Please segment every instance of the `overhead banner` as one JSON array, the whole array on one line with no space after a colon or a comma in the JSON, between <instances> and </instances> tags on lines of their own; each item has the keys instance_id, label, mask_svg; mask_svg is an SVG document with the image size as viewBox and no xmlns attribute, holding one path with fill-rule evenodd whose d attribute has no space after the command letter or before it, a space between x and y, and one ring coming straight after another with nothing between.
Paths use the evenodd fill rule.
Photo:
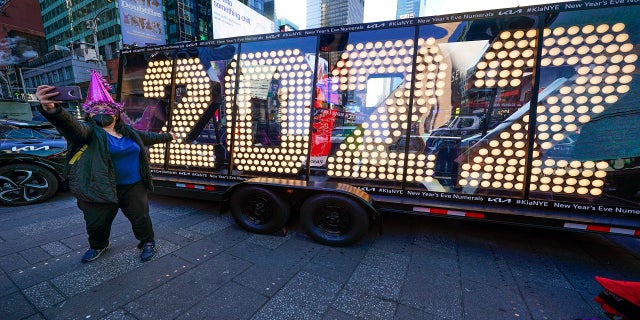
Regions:
<instances>
[{"instance_id":1,"label":"overhead banner","mask_svg":"<svg viewBox=\"0 0 640 320\"><path fill-rule=\"evenodd\" d=\"M161 45L166 44L166 39L164 29L164 20L162 7L162 0L148 0L144 1L140 0L119 0L119 8L123 40L123 44L130 45L135 44L139 46L152 45Z\"/></svg>"},{"instance_id":2,"label":"overhead banner","mask_svg":"<svg viewBox=\"0 0 640 320\"><path fill-rule=\"evenodd\" d=\"M273 22L252 9L236 0L212 0L213 39L259 34L274 33L275 31Z\"/></svg>"}]
</instances>

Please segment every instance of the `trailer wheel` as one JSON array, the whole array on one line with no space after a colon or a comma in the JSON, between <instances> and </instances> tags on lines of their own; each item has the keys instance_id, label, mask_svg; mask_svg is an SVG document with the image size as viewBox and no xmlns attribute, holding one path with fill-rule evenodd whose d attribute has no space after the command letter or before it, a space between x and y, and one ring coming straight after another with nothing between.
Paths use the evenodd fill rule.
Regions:
<instances>
[{"instance_id":1,"label":"trailer wheel","mask_svg":"<svg viewBox=\"0 0 640 320\"><path fill-rule=\"evenodd\" d=\"M231 212L234 219L240 226L249 231L254 233L267 234L279 231L285 224L289 218L290 214L290 208L281 198L271 191L261 187L255 186L246 186L236 191L232 196L230 200Z\"/></svg>"},{"instance_id":2,"label":"trailer wheel","mask_svg":"<svg viewBox=\"0 0 640 320\"><path fill-rule=\"evenodd\" d=\"M356 201L346 196L331 194L322 194L320 195L312 196L303 203L300 209L300 218L301 226L310 237L320 243L332 246L346 246L354 243L364 236L368 230L370 221L369 216L365 208Z\"/></svg>"}]
</instances>

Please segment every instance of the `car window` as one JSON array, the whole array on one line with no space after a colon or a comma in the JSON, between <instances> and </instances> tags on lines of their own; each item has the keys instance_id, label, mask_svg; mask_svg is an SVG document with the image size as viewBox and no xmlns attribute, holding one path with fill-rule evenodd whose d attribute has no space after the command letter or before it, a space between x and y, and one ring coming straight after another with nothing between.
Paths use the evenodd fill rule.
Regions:
<instances>
[{"instance_id":1,"label":"car window","mask_svg":"<svg viewBox=\"0 0 640 320\"><path fill-rule=\"evenodd\" d=\"M465 128L472 127L474 123L474 119L472 118L462 118L460 122L460 128Z\"/></svg>"},{"instance_id":2,"label":"car window","mask_svg":"<svg viewBox=\"0 0 640 320\"><path fill-rule=\"evenodd\" d=\"M60 138L63 136L54 128L52 129L43 129L39 130L39 133L45 137L48 138Z\"/></svg>"},{"instance_id":3,"label":"car window","mask_svg":"<svg viewBox=\"0 0 640 320\"><path fill-rule=\"evenodd\" d=\"M44 138L45 136L39 132L31 129L25 128L17 128L19 129L15 129L5 132L5 135L4 135L6 139L33 139Z\"/></svg>"}]
</instances>

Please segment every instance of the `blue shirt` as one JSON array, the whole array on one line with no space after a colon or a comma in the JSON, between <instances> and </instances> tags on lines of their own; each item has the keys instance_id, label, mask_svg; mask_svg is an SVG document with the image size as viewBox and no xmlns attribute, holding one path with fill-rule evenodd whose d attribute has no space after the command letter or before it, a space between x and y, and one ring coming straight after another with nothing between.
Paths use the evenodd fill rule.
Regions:
<instances>
[{"instance_id":1,"label":"blue shirt","mask_svg":"<svg viewBox=\"0 0 640 320\"><path fill-rule=\"evenodd\" d=\"M116 184L120 185L131 184L141 181L140 166L140 161L139 157L140 151L140 146L136 144L133 140L127 137L118 138L111 135L112 134L107 134L110 154L115 167L116 179Z\"/></svg>"}]
</instances>

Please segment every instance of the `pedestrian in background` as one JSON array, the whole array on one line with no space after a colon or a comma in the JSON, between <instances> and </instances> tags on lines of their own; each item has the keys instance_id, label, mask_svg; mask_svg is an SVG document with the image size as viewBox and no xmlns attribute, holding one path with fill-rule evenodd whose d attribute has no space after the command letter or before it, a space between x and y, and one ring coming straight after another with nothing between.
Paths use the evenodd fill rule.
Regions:
<instances>
[{"instance_id":1,"label":"pedestrian in background","mask_svg":"<svg viewBox=\"0 0 640 320\"><path fill-rule=\"evenodd\" d=\"M148 191L153 189L148 159L145 146L171 141L175 136L171 133L158 133L138 131L123 122L122 117L123 106L112 99L107 89L110 88L102 76L93 69L86 101L83 105L83 109L89 116L83 124L59 106L55 98L58 94L54 86L42 85L37 88L36 95L40 103L39 110L60 132L68 141L68 157L67 171L70 189L77 199L78 207L83 211L90 247L82 257L82 262L89 262L98 258L110 245L109 239L112 223L120 208L131 223L134 235L139 240L138 247L141 251L141 261L148 261L156 255L154 232L149 214Z\"/></svg>"}]
</instances>

